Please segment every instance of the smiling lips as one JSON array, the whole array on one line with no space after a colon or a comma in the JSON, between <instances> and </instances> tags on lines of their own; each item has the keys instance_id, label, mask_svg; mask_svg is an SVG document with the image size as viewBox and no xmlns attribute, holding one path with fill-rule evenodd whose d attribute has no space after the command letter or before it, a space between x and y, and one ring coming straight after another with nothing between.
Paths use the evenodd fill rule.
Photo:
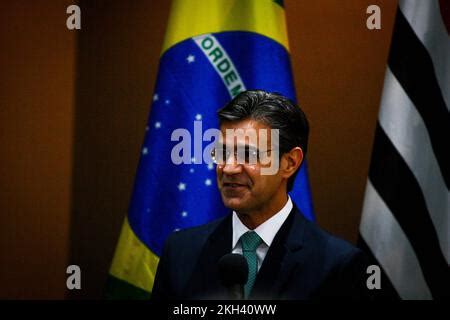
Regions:
<instances>
[{"instance_id":1,"label":"smiling lips","mask_svg":"<svg viewBox=\"0 0 450 320\"><path fill-rule=\"evenodd\" d=\"M248 183L235 181L224 180L222 184L224 188L236 189L237 188L245 188L249 187Z\"/></svg>"},{"instance_id":2,"label":"smiling lips","mask_svg":"<svg viewBox=\"0 0 450 320\"><path fill-rule=\"evenodd\" d=\"M239 187L245 187L249 186L247 184L235 183L223 183L223 186L226 187L236 188Z\"/></svg>"}]
</instances>

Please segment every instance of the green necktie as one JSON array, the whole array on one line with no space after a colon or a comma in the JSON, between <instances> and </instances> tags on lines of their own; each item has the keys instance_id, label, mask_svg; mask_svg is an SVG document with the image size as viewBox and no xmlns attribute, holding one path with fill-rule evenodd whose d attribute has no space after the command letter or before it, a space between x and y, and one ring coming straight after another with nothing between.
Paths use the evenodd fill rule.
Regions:
<instances>
[{"instance_id":1,"label":"green necktie","mask_svg":"<svg viewBox=\"0 0 450 320\"><path fill-rule=\"evenodd\" d=\"M257 259L256 250L262 242L262 240L256 232L252 231L249 231L242 235L240 239L242 247L243 255L247 260L249 272L248 273L248 280L244 287L244 292L246 299L250 293L255 281L258 268L258 263Z\"/></svg>"}]
</instances>

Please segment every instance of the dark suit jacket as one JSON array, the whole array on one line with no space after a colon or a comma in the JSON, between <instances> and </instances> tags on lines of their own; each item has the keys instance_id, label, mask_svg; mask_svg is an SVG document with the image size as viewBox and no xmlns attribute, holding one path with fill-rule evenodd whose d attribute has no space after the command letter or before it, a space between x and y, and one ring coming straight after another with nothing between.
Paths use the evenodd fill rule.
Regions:
<instances>
[{"instance_id":1,"label":"dark suit jacket","mask_svg":"<svg viewBox=\"0 0 450 320\"><path fill-rule=\"evenodd\" d=\"M249 299L274 299L291 300L341 298L359 299L367 298L366 279L366 260L361 251L350 244L327 233L306 219L295 206L275 237L262 264ZM227 290L219 283L217 263L220 258L232 250L232 223L231 214L211 223L198 227L176 232L170 235L165 245L158 268L152 294L152 299L228 299Z\"/></svg>"}]
</instances>

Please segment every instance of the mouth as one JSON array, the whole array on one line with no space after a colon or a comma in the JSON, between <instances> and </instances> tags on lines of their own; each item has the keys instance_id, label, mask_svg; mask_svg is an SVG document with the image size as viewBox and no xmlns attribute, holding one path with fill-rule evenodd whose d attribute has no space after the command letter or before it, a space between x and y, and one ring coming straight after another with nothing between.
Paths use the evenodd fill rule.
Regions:
<instances>
[{"instance_id":1,"label":"mouth","mask_svg":"<svg viewBox=\"0 0 450 320\"><path fill-rule=\"evenodd\" d=\"M223 183L223 187L226 188L230 189L247 188L248 186L247 184L235 183Z\"/></svg>"}]
</instances>

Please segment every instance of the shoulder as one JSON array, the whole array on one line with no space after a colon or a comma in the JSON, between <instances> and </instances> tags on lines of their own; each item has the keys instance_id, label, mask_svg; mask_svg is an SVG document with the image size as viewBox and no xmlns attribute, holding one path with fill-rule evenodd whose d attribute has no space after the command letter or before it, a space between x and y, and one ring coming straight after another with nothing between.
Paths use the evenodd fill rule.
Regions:
<instances>
[{"instance_id":1,"label":"shoulder","mask_svg":"<svg viewBox=\"0 0 450 320\"><path fill-rule=\"evenodd\" d=\"M300 211L297 209L292 228L290 237L297 238L303 247L302 251L310 258L312 263L327 269L332 268L334 269L340 265L349 263L356 258L364 256L363 252L358 248L349 242L336 236L331 234L320 227L319 225L304 218Z\"/></svg>"},{"instance_id":2,"label":"shoulder","mask_svg":"<svg viewBox=\"0 0 450 320\"><path fill-rule=\"evenodd\" d=\"M354 299L365 299L369 296L365 285L366 281L366 271L368 264L368 258L364 252L349 242L333 235L321 228L315 223L302 218L301 224L303 227L302 238L303 236L303 248L298 251L297 260L302 266L303 271L306 273L308 279L315 279L316 285L311 286L311 298L344 297Z\"/></svg>"},{"instance_id":3,"label":"shoulder","mask_svg":"<svg viewBox=\"0 0 450 320\"><path fill-rule=\"evenodd\" d=\"M349 242L332 234L317 226L315 226L316 230L314 231L317 237L321 238L323 243L325 247L330 253L334 253L341 256L345 256L352 253L356 253L360 251L359 249Z\"/></svg>"},{"instance_id":4,"label":"shoulder","mask_svg":"<svg viewBox=\"0 0 450 320\"><path fill-rule=\"evenodd\" d=\"M153 299L169 299L179 297L196 266L196 262L201 254L204 246L211 235L225 218L221 218L210 223L196 227L189 228L173 232L166 239L156 274L155 278Z\"/></svg>"},{"instance_id":5,"label":"shoulder","mask_svg":"<svg viewBox=\"0 0 450 320\"><path fill-rule=\"evenodd\" d=\"M222 222L223 223L226 217L222 217L206 224L175 231L170 234L166 241L165 247L170 250L176 249L177 251L184 250L188 252L196 251L201 249L207 240Z\"/></svg>"}]
</instances>

